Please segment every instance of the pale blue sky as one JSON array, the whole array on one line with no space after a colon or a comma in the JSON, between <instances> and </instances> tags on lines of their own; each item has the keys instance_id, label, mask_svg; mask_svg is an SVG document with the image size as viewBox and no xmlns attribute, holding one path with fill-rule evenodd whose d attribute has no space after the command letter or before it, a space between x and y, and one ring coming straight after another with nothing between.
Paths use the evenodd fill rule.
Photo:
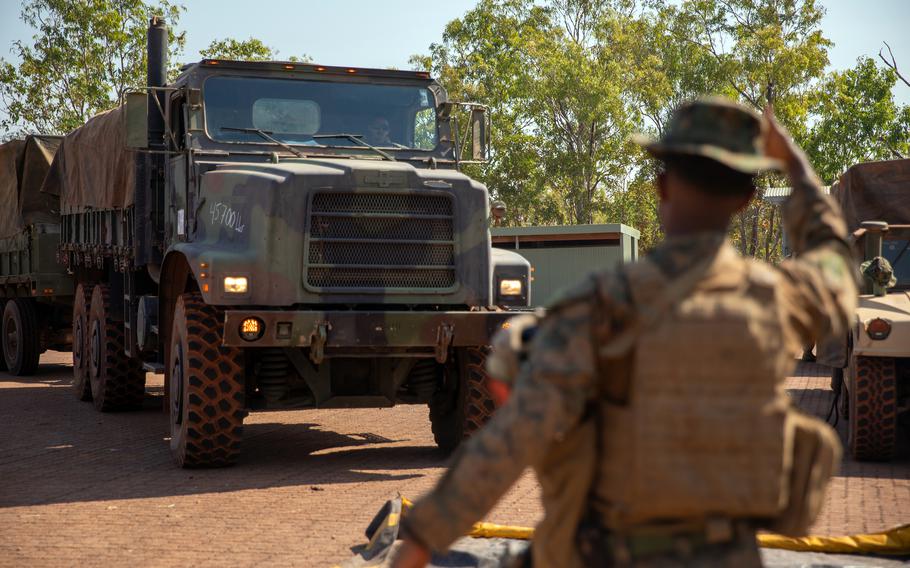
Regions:
<instances>
[{"instance_id":1,"label":"pale blue sky","mask_svg":"<svg viewBox=\"0 0 910 568\"><path fill-rule=\"evenodd\" d=\"M215 39L256 37L278 51L282 57L307 53L318 63L370 67L406 67L409 55L425 52L431 43L439 40L447 22L462 15L475 4L475 0L447 0L443 2L419 2L400 0L371 1L367 0L262 0L258 2L235 0L183 0L186 10L180 21L180 28L187 31L187 42L183 60L188 61L199 59L198 51ZM823 24L824 34L835 43L829 54L832 68L841 69L852 66L861 55L876 57L883 40L890 42L903 74L910 79L910 0L819 0L828 9ZM10 60L10 44L16 40L30 41L32 33L19 19L20 1L0 0L0 56ZM895 95L901 102L910 104L910 88L899 84L895 89Z\"/></svg>"}]
</instances>

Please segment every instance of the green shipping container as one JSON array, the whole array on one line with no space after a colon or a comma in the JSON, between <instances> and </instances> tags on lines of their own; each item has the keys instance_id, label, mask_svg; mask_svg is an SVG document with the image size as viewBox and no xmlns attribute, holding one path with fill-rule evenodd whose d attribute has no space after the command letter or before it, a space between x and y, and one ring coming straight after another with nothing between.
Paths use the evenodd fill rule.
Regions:
<instances>
[{"instance_id":1,"label":"green shipping container","mask_svg":"<svg viewBox=\"0 0 910 568\"><path fill-rule=\"evenodd\" d=\"M516 251L526 258L532 265L533 282L531 286L531 302L533 306L546 306L559 290L577 283L588 273L635 261L638 257L639 231L622 224L591 224L587 225L516 227L495 227L491 229L494 247Z\"/></svg>"}]
</instances>

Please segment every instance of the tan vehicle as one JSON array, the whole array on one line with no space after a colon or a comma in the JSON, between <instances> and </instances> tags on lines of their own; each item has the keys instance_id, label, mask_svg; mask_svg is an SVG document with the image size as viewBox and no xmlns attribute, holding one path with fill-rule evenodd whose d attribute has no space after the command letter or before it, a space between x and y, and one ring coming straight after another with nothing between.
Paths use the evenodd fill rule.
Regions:
<instances>
[{"instance_id":1,"label":"tan vehicle","mask_svg":"<svg viewBox=\"0 0 910 568\"><path fill-rule=\"evenodd\" d=\"M839 395L842 414L849 419L849 450L856 460L886 460L892 457L898 443L900 422L906 418L910 409L910 250L910 159L860 164L851 167L832 188L832 194L841 204L853 235L857 257L862 259L863 280L855 319L847 337L820 348L819 362L833 367L832 386Z\"/></svg>"}]
</instances>

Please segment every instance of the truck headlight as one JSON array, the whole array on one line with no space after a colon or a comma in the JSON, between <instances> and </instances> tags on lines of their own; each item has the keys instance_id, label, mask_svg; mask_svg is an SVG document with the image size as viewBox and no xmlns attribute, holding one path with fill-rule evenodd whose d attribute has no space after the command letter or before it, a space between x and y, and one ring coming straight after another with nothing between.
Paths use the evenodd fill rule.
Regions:
<instances>
[{"instance_id":1,"label":"truck headlight","mask_svg":"<svg viewBox=\"0 0 910 568\"><path fill-rule=\"evenodd\" d=\"M234 294L245 294L248 290L248 279L244 276L225 276L223 282L224 292Z\"/></svg>"},{"instance_id":2,"label":"truck headlight","mask_svg":"<svg viewBox=\"0 0 910 568\"><path fill-rule=\"evenodd\" d=\"M499 292L500 296L518 296L522 295L523 289L523 284L521 280L517 279L502 279L499 284Z\"/></svg>"}]
</instances>

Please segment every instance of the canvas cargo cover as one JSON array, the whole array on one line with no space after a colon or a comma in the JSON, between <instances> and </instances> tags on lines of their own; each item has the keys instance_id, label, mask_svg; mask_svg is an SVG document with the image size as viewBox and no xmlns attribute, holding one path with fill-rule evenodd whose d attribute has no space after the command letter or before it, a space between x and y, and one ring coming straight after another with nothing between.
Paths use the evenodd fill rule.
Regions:
<instances>
[{"instance_id":1,"label":"canvas cargo cover","mask_svg":"<svg viewBox=\"0 0 910 568\"><path fill-rule=\"evenodd\" d=\"M29 136L24 140L14 140L0 146L0 238L12 236L19 233L25 226L36 223L59 223L59 202L56 197L40 191L61 139L53 136Z\"/></svg>"},{"instance_id":2,"label":"canvas cargo cover","mask_svg":"<svg viewBox=\"0 0 910 568\"><path fill-rule=\"evenodd\" d=\"M71 132L64 137L42 191L60 196L62 213L74 213L95 209L126 208L134 203L134 152L127 149L124 124L125 118L125 105L94 116L84 125Z\"/></svg>"},{"instance_id":3,"label":"canvas cargo cover","mask_svg":"<svg viewBox=\"0 0 910 568\"><path fill-rule=\"evenodd\" d=\"M857 164L848 169L831 189L831 193L842 207L850 230L855 231L863 221L884 221L890 224L910 224L910 159L901 159Z\"/></svg>"}]
</instances>

